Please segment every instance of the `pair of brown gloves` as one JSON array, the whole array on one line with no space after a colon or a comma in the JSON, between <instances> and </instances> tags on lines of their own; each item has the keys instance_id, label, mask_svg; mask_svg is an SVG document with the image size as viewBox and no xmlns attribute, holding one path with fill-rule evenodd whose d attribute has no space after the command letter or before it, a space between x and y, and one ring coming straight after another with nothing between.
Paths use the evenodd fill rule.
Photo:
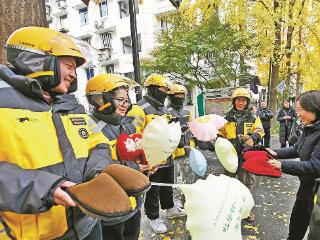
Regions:
<instances>
[{"instance_id":1,"label":"pair of brown gloves","mask_svg":"<svg viewBox=\"0 0 320 240\"><path fill-rule=\"evenodd\" d=\"M143 174L136 170L117 164L111 164L104 169L100 174L93 179L87 182L75 185L66 189L66 191L77 204L78 207L86 214L92 217L100 219L111 225L124 221L134 215L138 208L141 207L143 200L143 195L151 186L149 179Z\"/></svg>"}]
</instances>

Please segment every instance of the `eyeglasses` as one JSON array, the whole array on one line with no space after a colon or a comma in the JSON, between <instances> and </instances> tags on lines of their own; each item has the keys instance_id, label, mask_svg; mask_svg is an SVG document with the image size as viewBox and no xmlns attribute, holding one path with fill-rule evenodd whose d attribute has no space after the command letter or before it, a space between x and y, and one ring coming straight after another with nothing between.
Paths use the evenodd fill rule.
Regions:
<instances>
[{"instance_id":1,"label":"eyeglasses","mask_svg":"<svg viewBox=\"0 0 320 240\"><path fill-rule=\"evenodd\" d=\"M121 105L131 105L131 103L130 99L118 98L112 98L115 100Z\"/></svg>"}]
</instances>

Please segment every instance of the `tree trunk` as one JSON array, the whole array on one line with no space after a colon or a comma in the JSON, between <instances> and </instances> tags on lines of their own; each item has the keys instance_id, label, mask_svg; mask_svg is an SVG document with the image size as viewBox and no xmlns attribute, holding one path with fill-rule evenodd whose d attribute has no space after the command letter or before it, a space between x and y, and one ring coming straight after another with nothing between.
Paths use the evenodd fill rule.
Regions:
<instances>
[{"instance_id":1,"label":"tree trunk","mask_svg":"<svg viewBox=\"0 0 320 240\"><path fill-rule=\"evenodd\" d=\"M275 114L276 114L277 106L277 93L276 88L279 83L279 72L280 68L279 64L280 60L281 40L281 20L277 18L274 22L275 30L275 37L273 55L271 71L271 79L269 92L270 96L270 110ZM274 12L278 12L279 4L278 0L274 0ZM273 119L273 124L276 121L274 117Z\"/></svg>"},{"instance_id":2,"label":"tree trunk","mask_svg":"<svg viewBox=\"0 0 320 240\"><path fill-rule=\"evenodd\" d=\"M286 87L285 94L286 98L290 97L290 86L291 86L290 82L292 73L291 69L291 65L292 47L292 39L294 28L293 24L292 26L293 14L293 9L295 2L295 0L290 0L289 5L289 11L288 15L289 19L288 18L289 25L287 31L287 37L286 41L287 41L285 49L286 49L286 72L287 70L286 77L286 83L287 89Z\"/></svg>"},{"instance_id":3,"label":"tree trunk","mask_svg":"<svg viewBox=\"0 0 320 240\"><path fill-rule=\"evenodd\" d=\"M45 0L0 0L0 33L0 64L6 64L5 50L4 46L7 40L11 33L18 29L22 27L29 26L47 26L46 16L45 9Z\"/></svg>"},{"instance_id":4,"label":"tree trunk","mask_svg":"<svg viewBox=\"0 0 320 240\"><path fill-rule=\"evenodd\" d=\"M296 86L296 90L295 94L296 98L300 95L301 79L301 68L300 70L301 64L301 49L299 49L298 61L297 70ZM298 42L298 46L301 46L302 42L302 28L300 25L299 30L298 40L299 38Z\"/></svg>"}]
</instances>

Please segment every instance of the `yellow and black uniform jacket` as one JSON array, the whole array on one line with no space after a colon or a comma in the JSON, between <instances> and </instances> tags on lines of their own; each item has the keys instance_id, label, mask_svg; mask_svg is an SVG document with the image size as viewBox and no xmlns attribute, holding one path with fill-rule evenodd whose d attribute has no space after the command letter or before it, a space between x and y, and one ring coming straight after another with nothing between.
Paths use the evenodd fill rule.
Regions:
<instances>
[{"instance_id":1,"label":"yellow and black uniform jacket","mask_svg":"<svg viewBox=\"0 0 320 240\"><path fill-rule=\"evenodd\" d=\"M175 117L179 118L180 123L182 132L181 138L179 144L177 148L173 154L173 158L182 157L186 155L186 152L184 148L186 146L194 147L195 145L190 132L186 130L188 129L188 124L192 119L192 115L191 117L190 111L182 107L176 107L171 104L167 107L173 117Z\"/></svg>"},{"instance_id":2,"label":"yellow and black uniform jacket","mask_svg":"<svg viewBox=\"0 0 320 240\"><path fill-rule=\"evenodd\" d=\"M243 148L237 137L239 134L251 136L254 142L254 144L258 144L264 136L264 132L262 124L260 118L256 116L248 110L240 111L233 109L231 109L227 114L225 118L228 122L224 126L221 132L220 130L220 135L221 135L232 142L236 149L238 154L239 162L242 163L242 152Z\"/></svg>"},{"instance_id":3,"label":"yellow and black uniform jacket","mask_svg":"<svg viewBox=\"0 0 320 240\"><path fill-rule=\"evenodd\" d=\"M91 115L91 119L94 121L95 127L91 130L94 132L102 132L108 142L111 149L112 163L116 163L124 165L132 168L136 170L140 171L139 165L134 161L124 159L120 159L117 150L117 142L119 135L123 133L127 134L131 136L136 133L140 133L137 128L135 124L135 118L128 116L118 116L113 114L111 115L106 115L99 113L95 112Z\"/></svg>"},{"instance_id":4,"label":"yellow and black uniform jacket","mask_svg":"<svg viewBox=\"0 0 320 240\"><path fill-rule=\"evenodd\" d=\"M91 134L88 124L88 117L85 113L83 106L79 104L73 95L67 94L54 97L53 103L49 105L44 101L41 89L37 81L14 73L7 66L0 65L0 161L0 239L10 239L14 238L26 240L49 239L75 239L77 234L80 239L89 234L92 228L96 225L96 221L82 214L78 208L68 208L58 205L54 205L53 198L53 192L63 181L68 180L76 183L80 183L89 180L102 171L110 158L110 148L99 133L89 138Z\"/></svg>"},{"instance_id":5,"label":"yellow and black uniform jacket","mask_svg":"<svg viewBox=\"0 0 320 240\"><path fill-rule=\"evenodd\" d=\"M155 118L159 116L166 116L169 122L172 118L172 116L168 109L156 100L150 96L149 95L145 95L142 100L140 100L137 104L132 106L132 108L128 113L127 115L135 118L135 124L140 132L142 132L149 122L150 122ZM167 167L172 165L172 157L171 155L166 163L160 165L159 167Z\"/></svg>"}]
</instances>

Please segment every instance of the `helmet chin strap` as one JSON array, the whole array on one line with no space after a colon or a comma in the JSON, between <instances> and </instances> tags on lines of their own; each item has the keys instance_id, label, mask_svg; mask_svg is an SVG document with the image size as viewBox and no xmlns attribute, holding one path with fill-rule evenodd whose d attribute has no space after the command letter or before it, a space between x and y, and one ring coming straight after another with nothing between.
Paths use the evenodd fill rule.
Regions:
<instances>
[{"instance_id":1,"label":"helmet chin strap","mask_svg":"<svg viewBox=\"0 0 320 240\"><path fill-rule=\"evenodd\" d=\"M32 78L36 78L42 76L54 76L54 71L42 71L40 72L36 72L26 75L26 77L34 79Z\"/></svg>"},{"instance_id":2,"label":"helmet chin strap","mask_svg":"<svg viewBox=\"0 0 320 240\"><path fill-rule=\"evenodd\" d=\"M107 108L108 107L112 105L111 101L110 103L109 101L108 103L104 104L97 109L100 111L100 112Z\"/></svg>"}]
</instances>

